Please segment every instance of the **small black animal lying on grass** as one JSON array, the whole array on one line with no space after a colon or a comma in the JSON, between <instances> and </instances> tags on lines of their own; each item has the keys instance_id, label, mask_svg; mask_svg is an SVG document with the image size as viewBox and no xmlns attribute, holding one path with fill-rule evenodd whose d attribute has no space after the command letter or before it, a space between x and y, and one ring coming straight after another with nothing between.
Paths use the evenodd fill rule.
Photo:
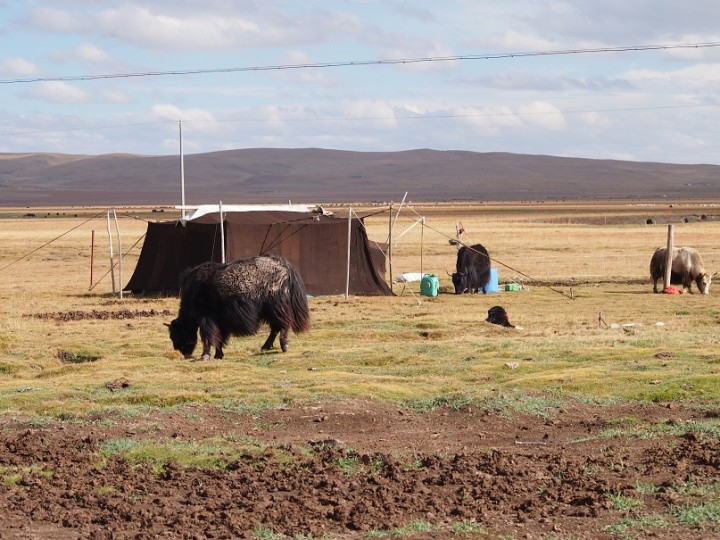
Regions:
<instances>
[{"instance_id":1,"label":"small black animal lying on grass","mask_svg":"<svg viewBox=\"0 0 720 540\"><path fill-rule=\"evenodd\" d=\"M488 316L486 320L488 322L506 327L515 328L515 326L510 323L508 315L505 309L501 306L492 306L488 311Z\"/></svg>"},{"instance_id":2,"label":"small black animal lying on grass","mask_svg":"<svg viewBox=\"0 0 720 540\"><path fill-rule=\"evenodd\" d=\"M299 273L286 259L276 256L257 256L225 264L211 262L203 263L187 270L180 276L180 307L178 317L168 325L173 346L187 358L191 357L197 344L199 330L203 348L201 359L209 360L211 347L215 347L215 359L223 359L223 349L230 336L249 336L257 333L261 323L266 322L270 327L270 334L260 350L272 349L276 338L280 334L280 345L283 352L287 351L289 330L299 333L309 329L309 310L305 286Z\"/></svg>"}]
</instances>

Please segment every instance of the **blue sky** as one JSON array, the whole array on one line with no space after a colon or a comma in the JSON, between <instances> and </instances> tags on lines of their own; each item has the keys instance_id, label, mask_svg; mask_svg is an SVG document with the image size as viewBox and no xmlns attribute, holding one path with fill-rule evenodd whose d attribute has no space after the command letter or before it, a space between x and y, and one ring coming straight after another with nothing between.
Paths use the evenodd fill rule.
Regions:
<instances>
[{"instance_id":1,"label":"blue sky","mask_svg":"<svg viewBox=\"0 0 720 540\"><path fill-rule=\"evenodd\" d=\"M173 154L178 152L178 121L182 119L185 154L252 147L298 148L315 147L362 151L389 151L425 148L444 150L494 151L565 156L684 163L720 163L720 46L652 50L356 66L77 80L51 80L82 76L313 64L610 48L638 45L720 44L720 4L715 0L606 0L598 3L585 0L456 0L436 1L414 0L267 0L152 0L104 0L0 1L0 153L57 152L80 154L129 153L151 155Z\"/></svg>"}]
</instances>

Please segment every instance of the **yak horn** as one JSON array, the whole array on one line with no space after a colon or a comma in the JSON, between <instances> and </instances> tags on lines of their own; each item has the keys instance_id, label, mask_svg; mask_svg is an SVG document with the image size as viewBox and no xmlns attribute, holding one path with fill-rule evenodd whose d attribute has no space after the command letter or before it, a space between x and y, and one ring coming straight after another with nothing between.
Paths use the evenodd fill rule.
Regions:
<instances>
[{"instance_id":1,"label":"yak horn","mask_svg":"<svg viewBox=\"0 0 720 540\"><path fill-rule=\"evenodd\" d=\"M163 322L162 324L169 328L172 326L170 325L172 324L168 323Z\"/></svg>"}]
</instances>

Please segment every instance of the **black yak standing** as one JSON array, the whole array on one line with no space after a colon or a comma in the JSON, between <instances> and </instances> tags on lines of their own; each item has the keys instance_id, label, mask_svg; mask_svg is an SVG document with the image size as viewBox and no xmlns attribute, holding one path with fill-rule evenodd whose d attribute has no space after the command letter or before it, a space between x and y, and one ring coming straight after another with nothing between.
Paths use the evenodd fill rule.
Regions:
<instances>
[{"instance_id":1,"label":"black yak standing","mask_svg":"<svg viewBox=\"0 0 720 540\"><path fill-rule=\"evenodd\" d=\"M191 356L197 344L199 330L203 348L201 359L206 360L210 358L210 348L215 346L215 359L223 358L223 348L231 335L247 336L256 334L263 321L270 326L270 334L260 350L271 349L279 333L282 352L287 351L289 330L299 333L309 328L309 310L304 283L296 269L284 258L276 256L258 256L239 260L228 264L206 262L187 270L180 276L180 307L178 317L168 325L173 346L187 358Z\"/></svg>"},{"instance_id":2,"label":"black yak standing","mask_svg":"<svg viewBox=\"0 0 720 540\"><path fill-rule=\"evenodd\" d=\"M475 293L481 290L484 294L487 292L486 288L490 280L490 257L485 247L480 244L476 244L471 246L462 246L457 252L456 272L451 275L456 294L461 294L466 292Z\"/></svg>"}]
</instances>

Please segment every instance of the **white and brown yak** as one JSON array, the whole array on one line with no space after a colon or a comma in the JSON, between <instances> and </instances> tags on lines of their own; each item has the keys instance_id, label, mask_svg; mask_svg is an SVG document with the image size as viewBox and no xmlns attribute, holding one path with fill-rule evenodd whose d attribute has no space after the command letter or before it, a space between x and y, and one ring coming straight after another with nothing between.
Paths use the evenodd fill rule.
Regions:
<instances>
[{"instance_id":1,"label":"white and brown yak","mask_svg":"<svg viewBox=\"0 0 720 540\"><path fill-rule=\"evenodd\" d=\"M702 259L697 250L687 247L673 248L673 254L670 283L682 285L683 289L692 292L692 284L695 283L702 294L709 294L712 277L705 269ZM650 264L650 272L653 283L653 292L658 293L657 281L664 279L667 248L658 247L653 255Z\"/></svg>"}]
</instances>

